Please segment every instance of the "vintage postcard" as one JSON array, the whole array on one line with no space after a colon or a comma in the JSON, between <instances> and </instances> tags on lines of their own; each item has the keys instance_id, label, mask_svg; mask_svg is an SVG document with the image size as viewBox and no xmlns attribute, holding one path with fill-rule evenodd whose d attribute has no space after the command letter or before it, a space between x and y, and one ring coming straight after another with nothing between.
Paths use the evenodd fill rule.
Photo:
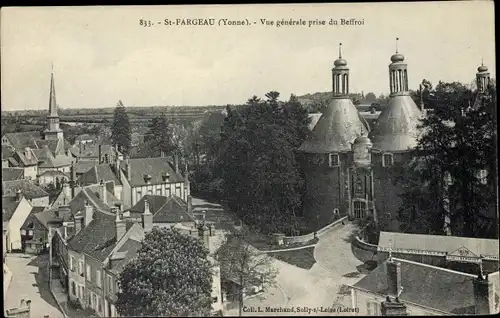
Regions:
<instances>
[{"instance_id":1,"label":"vintage postcard","mask_svg":"<svg viewBox=\"0 0 500 318\"><path fill-rule=\"evenodd\" d=\"M499 264L497 148L497 113L494 3L490 1L375 3L46 7L2 7L1 12L1 106L4 317L47 317L312 316L485 315L499 313Z\"/></svg>"}]
</instances>

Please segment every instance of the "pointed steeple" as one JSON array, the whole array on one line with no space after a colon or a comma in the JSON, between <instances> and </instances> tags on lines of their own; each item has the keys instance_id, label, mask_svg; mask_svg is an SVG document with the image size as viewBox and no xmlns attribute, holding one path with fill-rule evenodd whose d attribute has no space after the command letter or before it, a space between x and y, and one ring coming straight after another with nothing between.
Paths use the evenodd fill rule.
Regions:
<instances>
[{"instance_id":1,"label":"pointed steeple","mask_svg":"<svg viewBox=\"0 0 500 318\"><path fill-rule=\"evenodd\" d=\"M55 90L54 77L53 68L51 71L50 96L49 103L49 117L58 117L56 98Z\"/></svg>"}]
</instances>

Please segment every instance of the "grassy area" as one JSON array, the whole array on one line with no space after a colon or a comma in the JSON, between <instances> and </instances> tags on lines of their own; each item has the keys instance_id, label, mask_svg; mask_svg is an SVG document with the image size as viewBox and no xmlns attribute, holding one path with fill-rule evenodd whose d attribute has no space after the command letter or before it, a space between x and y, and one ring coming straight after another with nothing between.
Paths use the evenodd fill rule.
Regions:
<instances>
[{"instance_id":1,"label":"grassy area","mask_svg":"<svg viewBox=\"0 0 500 318\"><path fill-rule=\"evenodd\" d=\"M287 263L307 270L311 268L316 262L314 255L314 247L305 248L297 250L280 252L272 253L267 254L277 259Z\"/></svg>"}]
</instances>

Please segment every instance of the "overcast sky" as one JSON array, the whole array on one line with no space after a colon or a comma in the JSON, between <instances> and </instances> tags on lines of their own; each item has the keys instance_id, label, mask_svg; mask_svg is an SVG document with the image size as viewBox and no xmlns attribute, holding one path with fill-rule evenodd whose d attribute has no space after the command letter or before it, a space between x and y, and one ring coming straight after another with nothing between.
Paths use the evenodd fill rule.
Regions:
<instances>
[{"instance_id":1,"label":"overcast sky","mask_svg":"<svg viewBox=\"0 0 500 318\"><path fill-rule=\"evenodd\" d=\"M178 105L218 105L243 103L253 95L262 96L270 90L280 91L283 100L293 93L298 95L331 90L331 69L338 54L338 43L343 42L343 57L349 62L351 92L374 92L378 94L388 92L388 65L395 50L395 38L399 36L399 51L405 55L408 66L410 88L416 88L423 77L436 84L438 80L471 83L482 58L495 78L494 23L494 2L458 2L298 5L280 5L112 7L1 8L1 101L3 110L40 109L47 108L51 67L53 62L58 105L63 108L114 107L119 99L127 106ZM247 18L252 25L227 27L193 26L163 26L143 27L139 25L140 18L157 22L167 19L208 18L238 20ZM284 19L327 20L326 26L262 26L259 19L278 20ZM329 26L328 21L343 19L365 20L362 26Z\"/></svg>"}]
</instances>

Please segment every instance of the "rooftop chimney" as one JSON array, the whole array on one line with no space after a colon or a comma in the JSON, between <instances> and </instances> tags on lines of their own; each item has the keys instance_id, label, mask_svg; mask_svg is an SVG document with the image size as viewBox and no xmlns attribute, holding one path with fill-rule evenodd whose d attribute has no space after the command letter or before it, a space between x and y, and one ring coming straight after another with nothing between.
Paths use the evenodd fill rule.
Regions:
<instances>
[{"instance_id":1,"label":"rooftop chimney","mask_svg":"<svg viewBox=\"0 0 500 318\"><path fill-rule=\"evenodd\" d=\"M93 217L93 206L88 203L88 201L86 201L85 207L84 222L85 226L88 226L91 221L92 221Z\"/></svg>"},{"instance_id":2,"label":"rooftop chimney","mask_svg":"<svg viewBox=\"0 0 500 318\"><path fill-rule=\"evenodd\" d=\"M179 171L179 157L177 152L176 150L174 155L175 165L175 171L178 175Z\"/></svg>"},{"instance_id":3,"label":"rooftop chimney","mask_svg":"<svg viewBox=\"0 0 500 318\"><path fill-rule=\"evenodd\" d=\"M79 233L81 230L83 226L84 220L84 215L80 212L79 212L75 215L74 219L75 225L75 235Z\"/></svg>"},{"instance_id":4,"label":"rooftop chimney","mask_svg":"<svg viewBox=\"0 0 500 318\"><path fill-rule=\"evenodd\" d=\"M106 205L107 203L107 192L106 183L105 185L104 180L101 179L100 183L99 192L99 197Z\"/></svg>"},{"instance_id":5,"label":"rooftop chimney","mask_svg":"<svg viewBox=\"0 0 500 318\"><path fill-rule=\"evenodd\" d=\"M382 302L381 307L381 312L383 316L407 316L407 310L406 305L400 302L398 297L396 297L392 302L389 296L387 296L386 301Z\"/></svg>"},{"instance_id":6,"label":"rooftop chimney","mask_svg":"<svg viewBox=\"0 0 500 318\"><path fill-rule=\"evenodd\" d=\"M98 149L98 160L99 164L102 164L103 163L102 152L102 145L99 144Z\"/></svg>"},{"instance_id":7,"label":"rooftop chimney","mask_svg":"<svg viewBox=\"0 0 500 318\"><path fill-rule=\"evenodd\" d=\"M387 268L387 277L388 295L395 297L399 297L402 290L401 281L401 263L393 261L392 257L387 260L386 264Z\"/></svg>"},{"instance_id":8,"label":"rooftop chimney","mask_svg":"<svg viewBox=\"0 0 500 318\"><path fill-rule=\"evenodd\" d=\"M145 199L144 202L144 212L142 216L142 225L145 233L146 232L152 231L151 230L153 226L153 214L150 212L150 208L148 200Z\"/></svg>"},{"instance_id":9,"label":"rooftop chimney","mask_svg":"<svg viewBox=\"0 0 500 318\"><path fill-rule=\"evenodd\" d=\"M75 194L76 180L76 169L73 162L72 162L70 170L71 174L71 194L70 198L72 199L75 197L76 193Z\"/></svg>"},{"instance_id":10,"label":"rooftop chimney","mask_svg":"<svg viewBox=\"0 0 500 318\"><path fill-rule=\"evenodd\" d=\"M188 213L189 215L193 216L192 202L192 198L189 194L187 197Z\"/></svg>"},{"instance_id":11,"label":"rooftop chimney","mask_svg":"<svg viewBox=\"0 0 500 318\"><path fill-rule=\"evenodd\" d=\"M126 221L122 219L121 213L116 213L115 223L116 235L116 240L117 242L125 235L126 231Z\"/></svg>"},{"instance_id":12,"label":"rooftop chimney","mask_svg":"<svg viewBox=\"0 0 500 318\"><path fill-rule=\"evenodd\" d=\"M207 249L210 249L210 232L209 234L210 229L204 224L203 224L199 227L198 231L198 235L201 240L202 238L202 240L204 244Z\"/></svg>"},{"instance_id":13,"label":"rooftop chimney","mask_svg":"<svg viewBox=\"0 0 500 318\"><path fill-rule=\"evenodd\" d=\"M115 147L115 166L114 164L115 172L117 177L120 182L122 181L121 179L120 166L120 162L118 150L116 145Z\"/></svg>"},{"instance_id":14,"label":"rooftop chimney","mask_svg":"<svg viewBox=\"0 0 500 318\"><path fill-rule=\"evenodd\" d=\"M104 160L106 164L109 164L109 156L107 152L104 156L105 158L105 160Z\"/></svg>"},{"instance_id":15,"label":"rooftop chimney","mask_svg":"<svg viewBox=\"0 0 500 318\"><path fill-rule=\"evenodd\" d=\"M20 189L19 189L16 191L15 200L18 202L22 200L23 195Z\"/></svg>"},{"instance_id":16,"label":"rooftop chimney","mask_svg":"<svg viewBox=\"0 0 500 318\"><path fill-rule=\"evenodd\" d=\"M492 281L488 279L488 275L484 276L479 273L478 277L474 278L473 282L475 305L475 315L487 315L495 313L495 291L494 286Z\"/></svg>"}]
</instances>

